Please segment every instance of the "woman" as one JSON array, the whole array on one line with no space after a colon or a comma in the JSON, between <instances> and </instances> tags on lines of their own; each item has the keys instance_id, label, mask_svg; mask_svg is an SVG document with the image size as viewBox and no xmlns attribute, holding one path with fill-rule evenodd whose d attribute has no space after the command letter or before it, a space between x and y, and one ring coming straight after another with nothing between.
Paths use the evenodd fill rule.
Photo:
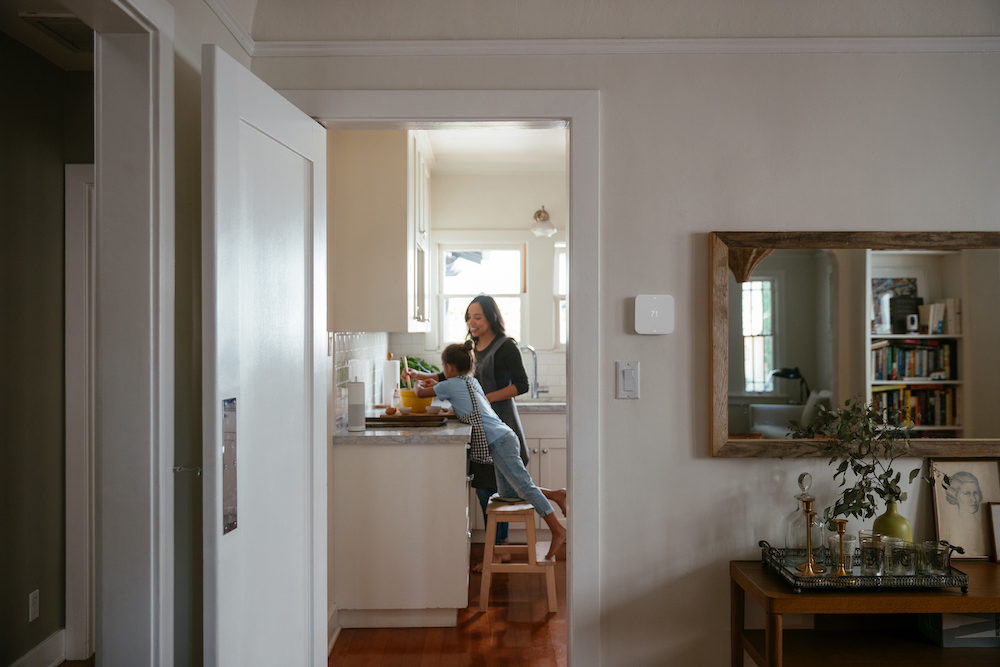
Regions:
<instances>
[{"instance_id":1,"label":"woman","mask_svg":"<svg viewBox=\"0 0 1000 667\"><path fill-rule=\"evenodd\" d=\"M970 472L960 471L950 476L949 483L945 487L945 497L948 503L955 506L955 512L950 519L945 516L948 535L941 538L965 548L966 555L989 555L989 550L986 542L987 528L985 521L985 515L979 512L983 496L977 477Z\"/></svg>"},{"instance_id":2,"label":"woman","mask_svg":"<svg viewBox=\"0 0 1000 667\"><path fill-rule=\"evenodd\" d=\"M529 385L519 349L515 341L506 336L504 320L494 299L486 294L474 298L467 308L465 315L469 338L473 340L475 353L475 376L484 390L493 410L516 435L520 444L520 456L526 467L529 460L525 437L513 397L528 391ZM474 480L473 485L476 489L485 522L488 500L498 490L494 467L473 465ZM496 543L500 544L508 541L507 523L498 523ZM435 379L444 382L444 374L433 375L410 371L410 377L417 380ZM481 565L473 567L474 571L481 571Z\"/></svg>"}]
</instances>

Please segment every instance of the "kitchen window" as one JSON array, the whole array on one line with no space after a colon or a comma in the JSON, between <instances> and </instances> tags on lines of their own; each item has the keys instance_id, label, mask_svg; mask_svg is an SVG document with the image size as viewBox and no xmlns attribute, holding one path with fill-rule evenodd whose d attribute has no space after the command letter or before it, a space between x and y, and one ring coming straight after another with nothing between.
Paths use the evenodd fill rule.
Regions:
<instances>
[{"instance_id":1,"label":"kitchen window","mask_svg":"<svg viewBox=\"0 0 1000 667\"><path fill-rule=\"evenodd\" d=\"M568 338L568 303L567 299L568 287L568 258L565 243L557 243L555 247L555 288L556 336L557 346L562 349L566 346Z\"/></svg>"},{"instance_id":2,"label":"kitchen window","mask_svg":"<svg viewBox=\"0 0 1000 667\"><path fill-rule=\"evenodd\" d=\"M442 345L465 340L467 332L464 314L473 297L487 293L495 299L504 319L507 336L520 340L524 286L524 256L523 247L505 247L441 246L441 319Z\"/></svg>"}]
</instances>

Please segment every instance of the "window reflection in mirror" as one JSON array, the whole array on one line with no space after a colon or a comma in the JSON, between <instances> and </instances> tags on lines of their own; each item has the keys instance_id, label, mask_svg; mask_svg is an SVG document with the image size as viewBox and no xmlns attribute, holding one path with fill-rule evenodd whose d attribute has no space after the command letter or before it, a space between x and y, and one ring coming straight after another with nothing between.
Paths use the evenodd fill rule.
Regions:
<instances>
[{"instance_id":1,"label":"window reflection in mirror","mask_svg":"<svg viewBox=\"0 0 1000 667\"><path fill-rule=\"evenodd\" d=\"M788 419L800 420L808 396L802 391L805 385L829 407L837 388L834 348L838 341L837 312L838 275L836 259L830 251L819 249L779 249L770 254L754 270L751 280L741 285L729 273L729 427L731 433L763 433L765 438L783 438L788 434ZM772 375L780 369L798 369L797 377L788 378Z\"/></svg>"}]
</instances>

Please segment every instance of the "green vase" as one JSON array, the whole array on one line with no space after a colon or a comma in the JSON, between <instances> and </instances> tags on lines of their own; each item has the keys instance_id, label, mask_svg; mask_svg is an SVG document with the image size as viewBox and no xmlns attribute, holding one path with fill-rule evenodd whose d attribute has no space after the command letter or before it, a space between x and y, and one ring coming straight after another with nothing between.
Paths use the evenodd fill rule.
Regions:
<instances>
[{"instance_id":1,"label":"green vase","mask_svg":"<svg viewBox=\"0 0 1000 667\"><path fill-rule=\"evenodd\" d=\"M888 502L886 512L874 520L873 527L873 531L885 536L897 537L902 539L906 542L912 542L912 531L911 526L907 519L898 513L896 503Z\"/></svg>"}]
</instances>

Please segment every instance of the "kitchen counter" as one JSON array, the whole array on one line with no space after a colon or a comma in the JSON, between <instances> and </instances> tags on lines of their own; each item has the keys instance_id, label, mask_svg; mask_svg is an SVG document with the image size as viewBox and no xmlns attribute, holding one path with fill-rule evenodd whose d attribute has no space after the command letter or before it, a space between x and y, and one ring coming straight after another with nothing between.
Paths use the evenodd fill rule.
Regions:
<instances>
[{"instance_id":1,"label":"kitchen counter","mask_svg":"<svg viewBox=\"0 0 1000 667\"><path fill-rule=\"evenodd\" d=\"M449 418L444 426L365 429L360 432L339 431L333 435L330 453L330 528L332 539L332 571L336 573L332 601L337 607L341 627L455 627L459 610L468 607L469 529L466 449L472 427ZM380 412L369 411L367 416L376 416Z\"/></svg>"},{"instance_id":2,"label":"kitchen counter","mask_svg":"<svg viewBox=\"0 0 1000 667\"><path fill-rule=\"evenodd\" d=\"M364 431L350 432L345 428L335 433L332 437L332 445L345 444L412 444L445 443L465 444L469 442L471 435L471 425L461 423L456 419L448 418L445 426L435 427L368 428ZM373 417L378 416L379 412L369 412L367 416Z\"/></svg>"},{"instance_id":3,"label":"kitchen counter","mask_svg":"<svg viewBox=\"0 0 1000 667\"><path fill-rule=\"evenodd\" d=\"M531 414L566 413L567 409L566 398L539 399L525 398L520 397L515 400L519 414Z\"/></svg>"}]
</instances>

